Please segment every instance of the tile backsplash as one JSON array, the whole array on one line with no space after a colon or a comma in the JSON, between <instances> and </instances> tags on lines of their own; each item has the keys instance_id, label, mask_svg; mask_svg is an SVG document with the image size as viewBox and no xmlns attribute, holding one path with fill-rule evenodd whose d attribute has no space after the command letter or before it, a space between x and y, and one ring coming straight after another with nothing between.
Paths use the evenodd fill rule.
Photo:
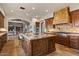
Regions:
<instances>
[{"instance_id":1,"label":"tile backsplash","mask_svg":"<svg viewBox=\"0 0 79 59\"><path fill-rule=\"evenodd\" d=\"M59 25L55 25L55 28L52 27L54 26L50 26L47 28L47 32L59 32L57 31L62 32L75 32L79 33L79 27L75 27L71 24L63 24Z\"/></svg>"},{"instance_id":2,"label":"tile backsplash","mask_svg":"<svg viewBox=\"0 0 79 59\"><path fill-rule=\"evenodd\" d=\"M64 24L62 25L56 25L55 28L62 32L79 32L79 27L75 27L71 25L73 24Z\"/></svg>"},{"instance_id":3,"label":"tile backsplash","mask_svg":"<svg viewBox=\"0 0 79 59\"><path fill-rule=\"evenodd\" d=\"M70 24L64 24L60 25L57 25L54 27L60 31L67 31L72 28L74 27Z\"/></svg>"}]
</instances>

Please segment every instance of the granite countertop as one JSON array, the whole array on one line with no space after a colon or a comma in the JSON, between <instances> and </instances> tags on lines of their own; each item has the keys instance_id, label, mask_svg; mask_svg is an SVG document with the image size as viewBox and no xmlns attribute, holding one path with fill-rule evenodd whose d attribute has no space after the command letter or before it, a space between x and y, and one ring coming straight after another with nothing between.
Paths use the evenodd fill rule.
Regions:
<instances>
[{"instance_id":1,"label":"granite countertop","mask_svg":"<svg viewBox=\"0 0 79 59\"><path fill-rule=\"evenodd\" d=\"M34 35L30 35L22 34L20 35L24 37L24 40L32 40L44 38L56 36L57 35L46 34Z\"/></svg>"},{"instance_id":2,"label":"granite countertop","mask_svg":"<svg viewBox=\"0 0 79 59\"><path fill-rule=\"evenodd\" d=\"M48 33L51 34L59 35L70 36L79 36L79 32L50 32L52 33Z\"/></svg>"},{"instance_id":3,"label":"granite countertop","mask_svg":"<svg viewBox=\"0 0 79 59\"><path fill-rule=\"evenodd\" d=\"M71 34L66 34L69 36L79 36L79 33L73 33Z\"/></svg>"},{"instance_id":4,"label":"granite countertop","mask_svg":"<svg viewBox=\"0 0 79 59\"><path fill-rule=\"evenodd\" d=\"M38 35L28 36L28 38L32 40L33 39L37 39L50 37L55 36L56 35L45 34L41 34L43 35Z\"/></svg>"},{"instance_id":5,"label":"granite countertop","mask_svg":"<svg viewBox=\"0 0 79 59\"><path fill-rule=\"evenodd\" d=\"M7 32L0 32L0 37L6 33Z\"/></svg>"}]
</instances>

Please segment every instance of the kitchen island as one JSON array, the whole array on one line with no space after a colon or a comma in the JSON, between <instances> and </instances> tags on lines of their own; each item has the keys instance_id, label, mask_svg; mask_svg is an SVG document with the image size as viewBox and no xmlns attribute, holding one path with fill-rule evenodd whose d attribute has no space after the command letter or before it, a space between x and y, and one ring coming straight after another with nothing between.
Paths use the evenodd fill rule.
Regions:
<instances>
[{"instance_id":1,"label":"kitchen island","mask_svg":"<svg viewBox=\"0 0 79 59\"><path fill-rule=\"evenodd\" d=\"M23 36L23 40L21 40L22 42L22 46L26 54L26 55L33 56L46 55L50 53L55 51L56 50L55 45L55 39L54 41L55 35L43 34L39 35L20 35Z\"/></svg>"}]
</instances>

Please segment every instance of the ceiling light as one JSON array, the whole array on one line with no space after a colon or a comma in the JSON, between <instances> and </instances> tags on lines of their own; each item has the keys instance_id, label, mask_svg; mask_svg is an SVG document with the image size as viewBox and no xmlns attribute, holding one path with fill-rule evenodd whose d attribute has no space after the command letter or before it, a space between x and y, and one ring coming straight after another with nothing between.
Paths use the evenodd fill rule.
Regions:
<instances>
[{"instance_id":1,"label":"ceiling light","mask_svg":"<svg viewBox=\"0 0 79 59\"><path fill-rule=\"evenodd\" d=\"M48 10L45 11L48 12Z\"/></svg>"},{"instance_id":2,"label":"ceiling light","mask_svg":"<svg viewBox=\"0 0 79 59\"><path fill-rule=\"evenodd\" d=\"M32 18L32 21L35 22L38 20L36 18Z\"/></svg>"},{"instance_id":3,"label":"ceiling light","mask_svg":"<svg viewBox=\"0 0 79 59\"><path fill-rule=\"evenodd\" d=\"M35 10L35 7L32 7L33 10Z\"/></svg>"},{"instance_id":4,"label":"ceiling light","mask_svg":"<svg viewBox=\"0 0 79 59\"><path fill-rule=\"evenodd\" d=\"M11 12L14 12L12 9Z\"/></svg>"}]
</instances>

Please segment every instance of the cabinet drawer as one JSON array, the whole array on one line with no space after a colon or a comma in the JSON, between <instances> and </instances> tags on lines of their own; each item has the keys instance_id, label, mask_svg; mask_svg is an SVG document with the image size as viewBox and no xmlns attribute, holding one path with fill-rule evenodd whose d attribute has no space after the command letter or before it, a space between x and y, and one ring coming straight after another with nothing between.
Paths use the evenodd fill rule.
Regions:
<instances>
[{"instance_id":1,"label":"cabinet drawer","mask_svg":"<svg viewBox=\"0 0 79 59\"><path fill-rule=\"evenodd\" d=\"M70 41L78 43L79 39L79 37L75 36L71 36L70 39Z\"/></svg>"},{"instance_id":2,"label":"cabinet drawer","mask_svg":"<svg viewBox=\"0 0 79 59\"><path fill-rule=\"evenodd\" d=\"M77 36L70 36L71 39L76 40L74 39L79 39L79 37Z\"/></svg>"},{"instance_id":3,"label":"cabinet drawer","mask_svg":"<svg viewBox=\"0 0 79 59\"><path fill-rule=\"evenodd\" d=\"M78 42L78 39L73 39L75 38L69 40L73 42Z\"/></svg>"},{"instance_id":4,"label":"cabinet drawer","mask_svg":"<svg viewBox=\"0 0 79 59\"><path fill-rule=\"evenodd\" d=\"M71 41L70 43L70 47L74 48L78 48L79 50L79 44L75 42Z\"/></svg>"}]
</instances>

